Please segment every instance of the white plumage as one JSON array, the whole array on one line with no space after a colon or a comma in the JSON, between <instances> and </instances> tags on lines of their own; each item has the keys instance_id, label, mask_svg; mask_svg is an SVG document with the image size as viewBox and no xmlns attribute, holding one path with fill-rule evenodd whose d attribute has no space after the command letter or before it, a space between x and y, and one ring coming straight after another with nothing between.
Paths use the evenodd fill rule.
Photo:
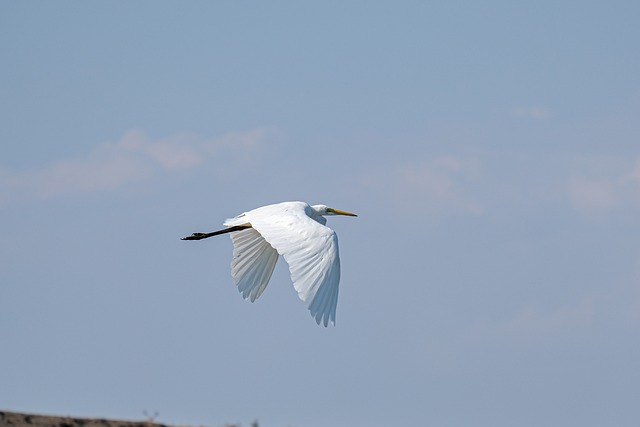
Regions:
<instances>
[{"instance_id":1,"label":"white plumage","mask_svg":"<svg viewBox=\"0 0 640 427\"><path fill-rule=\"evenodd\" d=\"M340 263L337 234L326 225L325 215L358 215L320 205L311 206L303 202L286 202L258 208L227 220L224 225L230 228L211 233L194 233L185 240L197 240L219 234L230 233L234 248L231 266L231 274L243 297L253 302L263 293L271 277L279 255L282 255L288 264L294 287L300 297L307 305L316 322L325 326L330 322L335 324L335 319L340 276Z\"/></svg>"}]
</instances>

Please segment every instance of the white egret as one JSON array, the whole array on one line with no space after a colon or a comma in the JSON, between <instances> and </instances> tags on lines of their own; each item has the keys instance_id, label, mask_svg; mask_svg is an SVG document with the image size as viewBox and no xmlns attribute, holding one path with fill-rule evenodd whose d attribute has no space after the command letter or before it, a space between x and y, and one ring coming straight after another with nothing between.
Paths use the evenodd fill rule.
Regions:
<instances>
[{"instance_id":1,"label":"white egret","mask_svg":"<svg viewBox=\"0 0 640 427\"><path fill-rule=\"evenodd\" d=\"M234 248L231 266L231 274L243 297L253 302L263 293L272 275L279 255L283 256L288 264L294 287L300 297L305 303L318 324L323 323L326 328L330 320L335 325L335 320L340 274L340 265L337 234L327 226L324 216L335 215L357 216L358 215L321 205L309 205L303 202L286 202L261 207L241 214L224 222L227 228L209 233L195 233L181 240L199 240L221 234L230 233Z\"/></svg>"}]
</instances>

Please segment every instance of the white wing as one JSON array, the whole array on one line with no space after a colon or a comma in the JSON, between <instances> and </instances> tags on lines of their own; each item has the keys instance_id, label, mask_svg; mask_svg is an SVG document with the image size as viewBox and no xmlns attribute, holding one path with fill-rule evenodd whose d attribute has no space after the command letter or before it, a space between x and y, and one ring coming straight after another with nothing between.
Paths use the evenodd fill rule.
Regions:
<instances>
[{"instance_id":1,"label":"white wing","mask_svg":"<svg viewBox=\"0 0 640 427\"><path fill-rule=\"evenodd\" d=\"M340 276L340 266L337 233L308 216L306 210L312 209L304 202L289 202L264 207L245 213L243 219L247 222L288 262L294 287L300 298L304 301L318 324L323 323L326 327L329 321L335 324L335 317Z\"/></svg>"},{"instance_id":2,"label":"white wing","mask_svg":"<svg viewBox=\"0 0 640 427\"><path fill-rule=\"evenodd\" d=\"M235 232L230 234L234 246L233 259L231 263L231 268L232 276L239 290L242 294L243 298L248 299L253 302L263 293L270 279L275 267L278 257L277 251L253 228L249 228L241 231Z\"/></svg>"}]
</instances>

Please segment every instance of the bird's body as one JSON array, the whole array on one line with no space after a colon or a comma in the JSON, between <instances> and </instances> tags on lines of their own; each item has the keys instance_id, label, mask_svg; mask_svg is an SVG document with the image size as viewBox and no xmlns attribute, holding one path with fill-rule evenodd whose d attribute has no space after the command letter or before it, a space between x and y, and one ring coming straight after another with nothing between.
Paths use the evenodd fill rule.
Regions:
<instances>
[{"instance_id":1,"label":"bird's body","mask_svg":"<svg viewBox=\"0 0 640 427\"><path fill-rule=\"evenodd\" d=\"M327 325L329 321L335 324L335 317L340 276L340 265L337 234L326 225L325 215L358 215L320 205L311 206L303 202L284 202L258 208L227 220L223 224L229 228L211 233L195 233L182 240L197 240L219 234L230 233L234 248L231 272L235 282L244 298L253 302L260 296L266 287L272 274L279 255L283 256L289 265L292 281L299 296L307 305L317 323Z\"/></svg>"}]
</instances>

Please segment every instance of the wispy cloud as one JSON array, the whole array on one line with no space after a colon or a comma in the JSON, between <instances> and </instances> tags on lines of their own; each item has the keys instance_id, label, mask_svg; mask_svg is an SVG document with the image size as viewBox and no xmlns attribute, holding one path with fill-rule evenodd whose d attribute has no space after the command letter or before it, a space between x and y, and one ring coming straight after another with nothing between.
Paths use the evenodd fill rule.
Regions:
<instances>
[{"instance_id":1,"label":"wispy cloud","mask_svg":"<svg viewBox=\"0 0 640 427\"><path fill-rule=\"evenodd\" d=\"M534 337L561 334L565 334L577 329L585 329L589 327L594 320L595 314L595 301L593 296L587 295L575 303L575 305L562 307L554 311L545 312L533 306L524 307L519 311L509 320L499 328L499 333L505 334L511 336L528 337Z\"/></svg>"},{"instance_id":2,"label":"wispy cloud","mask_svg":"<svg viewBox=\"0 0 640 427\"><path fill-rule=\"evenodd\" d=\"M640 158L630 163L628 159L596 159L582 160L568 180L567 191L570 202L577 211L588 216L599 216L616 211L640 210Z\"/></svg>"},{"instance_id":3,"label":"wispy cloud","mask_svg":"<svg viewBox=\"0 0 640 427\"><path fill-rule=\"evenodd\" d=\"M176 172L194 168L217 156L232 154L246 154L256 150L274 132L269 129L255 129L247 132L230 133L218 138L203 138L193 134L185 133L159 139L151 139L144 132L133 130L126 133L118 141L99 144L86 156L77 158L57 161L43 168L23 171L0 170L0 202L18 199L49 198L68 193L100 191L118 188L128 183L147 179L164 172Z\"/></svg>"},{"instance_id":4,"label":"wispy cloud","mask_svg":"<svg viewBox=\"0 0 640 427\"><path fill-rule=\"evenodd\" d=\"M470 330L472 335L481 340L492 339L526 342L557 337L561 338L572 335L580 331L586 331L592 328L602 316L603 309L600 301L595 295L585 294L569 304L551 309L532 304L521 307L507 318L501 321L478 321Z\"/></svg>"},{"instance_id":5,"label":"wispy cloud","mask_svg":"<svg viewBox=\"0 0 640 427\"><path fill-rule=\"evenodd\" d=\"M548 118L551 116L551 112L548 108L540 106L522 106L513 108L509 111L509 115L513 117L525 119L536 120L543 120Z\"/></svg>"},{"instance_id":6,"label":"wispy cloud","mask_svg":"<svg viewBox=\"0 0 640 427\"><path fill-rule=\"evenodd\" d=\"M569 179L568 189L571 202L574 207L578 210L585 213L599 213L607 211L613 208L618 202L617 190L615 184L611 180L603 179L595 179L576 174Z\"/></svg>"},{"instance_id":7,"label":"wispy cloud","mask_svg":"<svg viewBox=\"0 0 640 427\"><path fill-rule=\"evenodd\" d=\"M423 212L429 212L433 214L454 211L477 215L483 212L482 206L472 199L467 193L465 185L475 174L477 167L477 162L453 156L442 156L436 158L403 164L390 169L381 171L361 177L361 181L364 186L374 191L383 197L392 199L396 206L402 206L406 212L419 209Z\"/></svg>"}]
</instances>

